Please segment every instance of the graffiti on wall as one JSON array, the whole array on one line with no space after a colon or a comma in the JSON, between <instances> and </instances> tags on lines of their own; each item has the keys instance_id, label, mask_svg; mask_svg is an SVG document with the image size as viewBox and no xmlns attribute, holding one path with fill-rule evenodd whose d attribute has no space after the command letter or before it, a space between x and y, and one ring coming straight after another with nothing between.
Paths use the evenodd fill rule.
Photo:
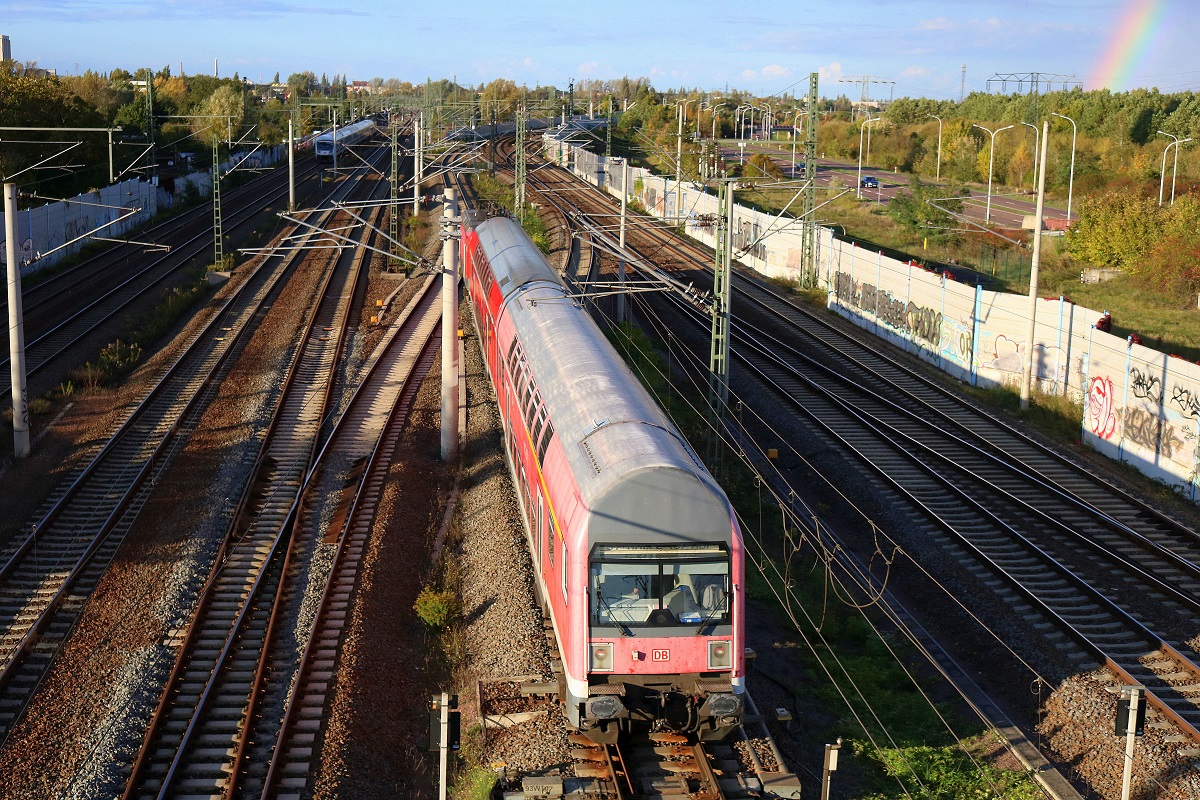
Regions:
<instances>
[{"instance_id":1,"label":"graffiti on wall","mask_svg":"<svg viewBox=\"0 0 1200 800\"><path fill-rule=\"evenodd\" d=\"M1170 459L1174 457L1185 443L1179 436L1174 426L1147 410L1140 408L1125 408L1123 414L1123 437L1133 443L1162 457Z\"/></svg>"},{"instance_id":2,"label":"graffiti on wall","mask_svg":"<svg viewBox=\"0 0 1200 800\"><path fill-rule=\"evenodd\" d=\"M764 238L760 238L760 226L758 222L741 220L735 226L733 243L735 249L742 253L762 260L766 260L766 243Z\"/></svg>"},{"instance_id":3,"label":"graffiti on wall","mask_svg":"<svg viewBox=\"0 0 1200 800\"><path fill-rule=\"evenodd\" d=\"M869 283L855 281L849 274L840 271L836 273L835 293L839 301L844 305L874 313L878 321L936 347L940 345L942 340L943 315L936 310L892 297L890 293Z\"/></svg>"},{"instance_id":4,"label":"graffiti on wall","mask_svg":"<svg viewBox=\"0 0 1200 800\"><path fill-rule=\"evenodd\" d=\"M1171 402L1177 406L1185 416L1194 419L1200 416L1200 393L1177 384L1173 387Z\"/></svg>"},{"instance_id":5,"label":"graffiti on wall","mask_svg":"<svg viewBox=\"0 0 1200 800\"><path fill-rule=\"evenodd\" d=\"M989 366L999 371L1017 374L1022 373L1024 364L1026 342L1012 340L1002 334L995 338L993 345L993 358ZM1037 380L1049 380L1060 382L1065 379L1067 369L1066 358L1061 348L1048 346L1039 344L1035 346L1034 361Z\"/></svg>"},{"instance_id":6,"label":"graffiti on wall","mask_svg":"<svg viewBox=\"0 0 1200 800\"><path fill-rule=\"evenodd\" d=\"M1161 403L1163 395L1161 382L1159 378L1150 376L1142 371L1137 367L1132 367L1129 372L1130 388L1135 396L1142 399L1146 399L1155 404Z\"/></svg>"},{"instance_id":7,"label":"graffiti on wall","mask_svg":"<svg viewBox=\"0 0 1200 800\"><path fill-rule=\"evenodd\" d=\"M973 363L973 326L970 318L958 320L943 316L943 326L944 326L941 355L945 358L969 366Z\"/></svg>"},{"instance_id":8,"label":"graffiti on wall","mask_svg":"<svg viewBox=\"0 0 1200 800\"><path fill-rule=\"evenodd\" d=\"M1114 388L1111 379L1104 377L1096 377L1091 379L1088 390L1087 407L1086 415L1089 428L1093 434L1103 439L1108 439L1115 429L1116 423Z\"/></svg>"}]
</instances>

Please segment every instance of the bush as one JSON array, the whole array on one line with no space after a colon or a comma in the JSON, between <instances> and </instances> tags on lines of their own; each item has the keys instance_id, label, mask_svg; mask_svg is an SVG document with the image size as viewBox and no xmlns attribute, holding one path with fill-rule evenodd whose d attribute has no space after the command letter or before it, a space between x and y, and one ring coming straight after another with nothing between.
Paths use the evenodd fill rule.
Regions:
<instances>
[{"instance_id":1,"label":"bush","mask_svg":"<svg viewBox=\"0 0 1200 800\"><path fill-rule=\"evenodd\" d=\"M427 585L418 596L413 607L420 619L431 628L444 628L457 618L459 613L459 602L455 593L448 591L435 591Z\"/></svg>"},{"instance_id":2,"label":"bush","mask_svg":"<svg viewBox=\"0 0 1200 800\"><path fill-rule=\"evenodd\" d=\"M480 766L475 766L465 773L458 776L451 795L456 800L488 800L491 796L497 780L497 775L487 768Z\"/></svg>"}]
</instances>

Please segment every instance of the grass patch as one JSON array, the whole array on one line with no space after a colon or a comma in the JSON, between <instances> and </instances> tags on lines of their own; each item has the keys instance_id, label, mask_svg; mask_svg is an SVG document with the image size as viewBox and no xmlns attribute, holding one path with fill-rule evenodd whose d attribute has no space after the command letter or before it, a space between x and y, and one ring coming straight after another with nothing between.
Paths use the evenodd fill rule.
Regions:
<instances>
[{"instance_id":1,"label":"grass patch","mask_svg":"<svg viewBox=\"0 0 1200 800\"><path fill-rule=\"evenodd\" d=\"M1017 388L1007 386L986 388L963 385L960 389L987 407L1011 413L1029 426L1057 441L1070 444L1078 443L1081 434L1083 406L1070 398L1036 391L1031 394L1029 409L1023 411L1020 406L1020 394Z\"/></svg>"},{"instance_id":2,"label":"grass patch","mask_svg":"<svg viewBox=\"0 0 1200 800\"><path fill-rule=\"evenodd\" d=\"M475 766L458 775L451 789L450 795L455 800L489 800L497 780L497 775L490 769L480 766Z\"/></svg>"},{"instance_id":3,"label":"grass patch","mask_svg":"<svg viewBox=\"0 0 1200 800\"><path fill-rule=\"evenodd\" d=\"M1035 783L1026 774L998 769L985 761L980 751L982 729L976 721L957 718L952 707L931 704L927 698L899 662L920 663L920 659L898 639L883 638L860 611L836 601L830 587L823 558L802 545L796 531L784 531L779 508L761 488L749 466L727 452L713 471L727 493L744 524L743 537L754 558L747 567L746 584L749 598L773 605L785 627L794 619L798 630L816 651L796 650L807 676L804 685L792 689L815 697L838 719L819 733L827 742L840 735L850 744L871 800L890 800L901 797L950 798L982 797L1029 800L1040 796ZM652 340L642 330L626 325L608 331L609 338L696 449L703 453L709 426L694 408L704 408L703 398L695 391L674 387L663 343ZM871 704L870 709L853 693L848 709L838 686L826 680L820 662L828 663L834 656ZM968 739L955 740L938 715L951 719L955 729L968 732ZM791 593L791 619L778 604L777 596ZM878 748L870 741L888 741L885 732L897 746ZM869 720L865 733L855 719ZM753 563L768 564L760 574Z\"/></svg>"},{"instance_id":4,"label":"grass patch","mask_svg":"<svg viewBox=\"0 0 1200 800\"><path fill-rule=\"evenodd\" d=\"M472 183L480 198L505 209L517 219L517 215L513 211L515 202L514 189L504 184L493 176L485 173L477 173L471 177ZM549 254L550 250L549 234L544 221L535 208L525 208L518 220L531 239L543 254Z\"/></svg>"}]
</instances>

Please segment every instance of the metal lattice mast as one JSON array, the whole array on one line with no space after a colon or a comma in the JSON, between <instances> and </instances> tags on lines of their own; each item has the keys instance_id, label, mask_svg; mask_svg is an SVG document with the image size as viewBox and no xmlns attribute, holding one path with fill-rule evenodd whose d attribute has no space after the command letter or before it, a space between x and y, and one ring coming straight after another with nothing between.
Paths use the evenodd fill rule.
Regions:
<instances>
[{"instance_id":1,"label":"metal lattice mast","mask_svg":"<svg viewBox=\"0 0 1200 800\"><path fill-rule=\"evenodd\" d=\"M393 255L393 261L396 265L400 264L398 243L400 236L399 175L399 123L393 118L390 143L391 147L390 200L391 202L389 216L389 234L391 241L390 251Z\"/></svg>"},{"instance_id":2,"label":"metal lattice mast","mask_svg":"<svg viewBox=\"0 0 1200 800\"><path fill-rule=\"evenodd\" d=\"M819 73L810 73L810 83L806 109L806 132L804 176L805 184L802 209L802 267L801 284L806 287L815 286L817 281L816 244L816 222L814 218L816 202L815 171L816 166L818 114L817 107Z\"/></svg>"},{"instance_id":3,"label":"metal lattice mast","mask_svg":"<svg viewBox=\"0 0 1200 800\"><path fill-rule=\"evenodd\" d=\"M729 287L731 274L733 227L733 184L729 181L721 181L718 191L717 245L715 249L715 259L710 359L710 396L719 414L727 403L729 395L728 368L730 314L730 294Z\"/></svg>"},{"instance_id":4,"label":"metal lattice mast","mask_svg":"<svg viewBox=\"0 0 1200 800\"><path fill-rule=\"evenodd\" d=\"M526 128L525 110L522 105L516 110L515 180L514 203L514 212L518 219L522 218L526 197L526 154L525 150Z\"/></svg>"},{"instance_id":5,"label":"metal lattice mast","mask_svg":"<svg viewBox=\"0 0 1200 800\"><path fill-rule=\"evenodd\" d=\"M213 168L212 179L214 242L214 269L219 270L224 268L223 253L223 236L220 189L219 138L214 135L213 144Z\"/></svg>"},{"instance_id":6,"label":"metal lattice mast","mask_svg":"<svg viewBox=\"0 0 1200 800\"><path fill-rule=\"evenodd\" d=\"M718 203L710 355L709 400L711 432L708 438L707 460L709 468L718 471L723 461L722 419L729 400L729 373L730 289L733 231L733 182L723 179L718 185Z\"/></svg>"}]
</instances>

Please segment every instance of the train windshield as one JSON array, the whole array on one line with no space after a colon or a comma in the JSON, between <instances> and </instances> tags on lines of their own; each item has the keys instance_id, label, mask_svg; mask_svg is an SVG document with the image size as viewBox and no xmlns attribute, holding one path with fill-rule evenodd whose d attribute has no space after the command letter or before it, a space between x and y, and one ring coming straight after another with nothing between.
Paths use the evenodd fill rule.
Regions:
<instances>
[{"instance_id":1,"label":"train windshield","mask_svg":"<svg viewBox=\"0 0 1200 800\"><path fill-rule=\"evenodd\" d=\"M623 629L634 627L691 626L728 623L731 596L729 556L723 547L715 546L659 547L598 546L593 553L590 576L591 620L593 626L613 626Z\"/></svg>"}]
</instances>

